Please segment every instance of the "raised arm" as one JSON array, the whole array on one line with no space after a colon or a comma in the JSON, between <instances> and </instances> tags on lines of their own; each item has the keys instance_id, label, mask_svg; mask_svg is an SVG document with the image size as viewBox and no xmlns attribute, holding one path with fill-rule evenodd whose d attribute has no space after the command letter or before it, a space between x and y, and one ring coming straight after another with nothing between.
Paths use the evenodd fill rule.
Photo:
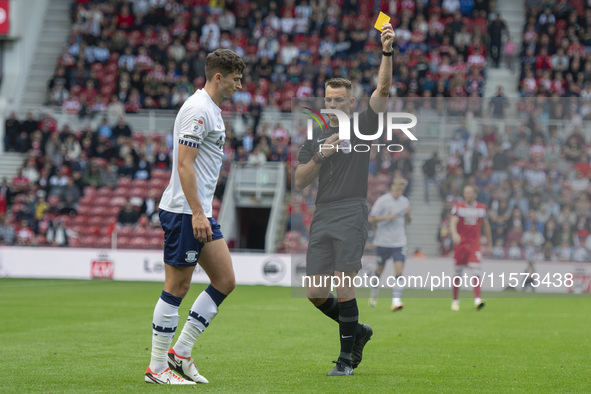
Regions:
<instances>
[{"instance_id":1,"label":"raised arm","mask_svg":"<svg viewBox=\"0 0 591 394\"><path fill-rule=\"evenodd\" d=\"M391 55L389 56L383 55L379 69L377 86L376 90L372 93L370 101L370 106L375 113L385 112L386 108L386 102L385 98L389 97L389 93L392 82L392 55L393 51L392 46L395 34L392 26L389 22L383 25L383 29L381 35L382 51Z\"/></svg>"}]
</instances>

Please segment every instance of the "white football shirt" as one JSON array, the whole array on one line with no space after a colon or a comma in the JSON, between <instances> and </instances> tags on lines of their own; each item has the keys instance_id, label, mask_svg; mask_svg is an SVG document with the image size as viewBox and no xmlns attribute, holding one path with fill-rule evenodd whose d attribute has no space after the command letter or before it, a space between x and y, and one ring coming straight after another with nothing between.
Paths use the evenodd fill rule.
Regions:
<instances>
[{"instance_id":1,"label":"white football shirt","mask_svg":"<svg viewBox=\"0 0 591 394\"><path fill-rule=\"evenodd\" d=\"M377 199L369 213L370 216L385 216L396 213L398 215L396 219L378 222L376 232L374 238L374 245L387 248L404 247L407 245L407 238L405 229L406 223L405 214L406 208L410 206L409 199L401 194L396 200L392 197L391 193L386 193Z\"/></svg>"},{"instance_id":2,"label":"white football shirt","mask_svg":"<svg viewBox=\"0 0 591 394\"><path fill-rule=\"evenodd\" d=\"M225 127L221 114L222 110L213 101L205 90L199 89L184 102L175 119L173 139L175 146L173 150L173 163L171 176L169 184L163 194L160 204L161 209L175 213L193 214L191 210L182 189L178 172L178 143L200 149L193 166L196 175L198 194L204 213L206 217L212 217L212 202L222 162L223 150L225 139Z\"/></svg>"}]
</instances>

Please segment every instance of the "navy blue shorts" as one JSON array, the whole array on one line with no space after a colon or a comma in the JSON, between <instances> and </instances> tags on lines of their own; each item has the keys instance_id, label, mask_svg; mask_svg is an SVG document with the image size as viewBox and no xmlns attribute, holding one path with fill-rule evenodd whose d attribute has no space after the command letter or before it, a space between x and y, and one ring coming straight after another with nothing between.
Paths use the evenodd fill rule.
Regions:
<instances>
[{"instance_id":1,"label":"navy blue shorts","mask_svg":"<svg viewBox=\"0 0 591 394\"><path fill-rule=\"evenodd\" d=\"M164 252L164 263L174 266L196 266L204 243L197 240L194 236L192 225L192 215L186 214L172 213L164 210L160 210L159 214L161 225L165 233ZM212 241L223 238L219 225L214 218L207 218L210 222L212 230Z\"/></svg>"},{"instance_id":2,"label":"navy blue shorts","mask_svg":"<svg viewBox=\"0 0 591 394\"><path fill-rule=\"evenodd\" d=\"M393 248L381 247L377 247L378 260L377 264L381 265L385 264L389 258L392 258L395 263L399 261L404 263L406 257L407 251L407 247L399 247Z\"/></svg>"}]
</instances>

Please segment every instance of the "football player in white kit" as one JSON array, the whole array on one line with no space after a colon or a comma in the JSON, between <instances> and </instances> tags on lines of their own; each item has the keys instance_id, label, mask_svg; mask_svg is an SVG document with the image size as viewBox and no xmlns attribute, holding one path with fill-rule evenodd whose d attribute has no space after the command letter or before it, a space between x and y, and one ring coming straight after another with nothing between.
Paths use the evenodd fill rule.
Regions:
<instances>
[{"instance_id":1,"label":"football player in white kit","mask_svg":"<svg viewBox=\"0 0 591 394\"><path fill-rule=\"evenodd\" d=\"M165 233L164 257L165 267L165 277L164 288L154 310L151 360L144 377L147 383L166 384L185 384L208 383L207 379L200 375L191 356L194 343L218 313L218 307L235 286L235 278L230 254L218 224L212 216L212 199L221 167L225 137L225 128L221 113L220 103L225 98L231 98L236 91L241 88L241 79L245 64L238 54L226 49L219 49L206 56L206 83L204 88L196 91L182 106L177 115L174 126L174 137L173 164L170 182L163 195L160 204L160 220ZM179 321L178 307L190 288L192 275L198 262L212 282L197 298L191 307L188 318L175 345L170 347Z\"/></svg>"},{"instance_id":2,"label":"football player in white kit","mask_svg":"<svg viewBox=\"0 0 591 394\"><path fill-rule=\"evenodd\" d=\"M409 199L403 195L408 183L406 179L397 177L392 180L391 191L379 197L375 202L369 214L369 222L377 224L376 233L374 239L374 243L377 247L378 260L375 275L379 278L387 261L391 258L394 263L396 282L393 288L392 311L401 311L404 306L401 300L403 288L399 285L403 282L397 279L402 276L407 250L407 243L406 226L411 220ZM369 303L371 307L376 306L379 286L372 287Z\"/></svg>"}]
</instances>

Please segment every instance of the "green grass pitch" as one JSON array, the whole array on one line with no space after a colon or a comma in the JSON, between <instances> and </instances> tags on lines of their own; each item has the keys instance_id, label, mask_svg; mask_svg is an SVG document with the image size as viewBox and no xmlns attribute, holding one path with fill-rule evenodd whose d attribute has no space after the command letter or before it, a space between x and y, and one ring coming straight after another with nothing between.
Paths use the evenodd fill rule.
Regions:
<instances>
[{"instance_id":1,"label":"green grass pitch","mask_svg":"<svg viewBox=\"0 0 591 394\"><path fill-rule=\"evenodd\" d=\"M464 299L461 312L450 312L450 298L406 298L403 312L390 313L388 299L380 299L377 308L369 309L366 299L359 299L361 321L371 324L376 334L366 347L363 362L352 377L326 377L339 351L337 324L324 317L305 299L292 298L290 289L258 286L239 286L221 307L221 312L197 343L193 353L201 372L212 383L195 387L165 387L145 384L143 375L150 358L152 310L163 286L159 283L91 281L1 279L0 284L0 393L48 392L55 393L132 393L209 391L226 392L391 392L530 392L589 392L591 388L591 300L587 298L487 298L487 306L480 312L473 311L471 299ZM190 306L204 285L194 285L180 308L180 330Z\"/></svg>"}]
</instances>

